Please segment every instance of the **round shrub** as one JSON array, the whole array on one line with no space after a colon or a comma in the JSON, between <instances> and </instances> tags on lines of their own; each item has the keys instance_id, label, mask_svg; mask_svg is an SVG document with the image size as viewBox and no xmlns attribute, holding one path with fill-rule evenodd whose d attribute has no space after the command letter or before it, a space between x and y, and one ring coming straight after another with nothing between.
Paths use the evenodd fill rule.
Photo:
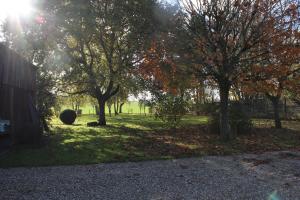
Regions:
<instances>
[{"instance_id":1,"label":"round shrub","mask_svg":"<svg viewBox=\"0 0 300 200\"><path fill-rule=\"evenodd\" d=\"M69 109L65 110L61 113L59 117L62 122L67 125L72 125L75 121L77 116L75 111L74 110L70 110Z\"/></svg>"}]
</instances>

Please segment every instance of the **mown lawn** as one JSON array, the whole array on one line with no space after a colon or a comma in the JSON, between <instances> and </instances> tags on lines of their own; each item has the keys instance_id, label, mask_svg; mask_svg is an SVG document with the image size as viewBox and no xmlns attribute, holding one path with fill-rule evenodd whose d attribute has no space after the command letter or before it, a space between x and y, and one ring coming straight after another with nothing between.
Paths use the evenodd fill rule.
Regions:
<instances>
[{"instance_id":1,"label":"mown lawn","mask_svg":"<svg viewBox=\"0 0 300 200\"><path fill-rule=\"evenodd\" d=\"M124 114L116 117L108 118L108 126L92 128L86 126L87 121L88 122L97 120L95 115L84 115L78 118L73 126L68 126L64 125L57 119L52 120L52 132L46 137L43 145L35 147L29 146L23 146L15 147L9 152L0 157L0 167L33 166L65 165L84 164L91 164L107 162L142 161L143 160L164 159L208 155L222 155L249 152L259 153L265 151L289 149L299 149L300 145L300 127L298 127L299 122L283 122L286 128L281 130L277 130L270 128L271 124L265 120L255 120L256 127L251 134L239 136L235 141L229 143L225 143L220 140L218 135L210 133L206 125L208 120L207 117L195 116L189 116L185 117L180 127L176 130L167 128L162 121L157 120L150 116L138 115L128 115Z\"/></svg>"},{"instance_id":2,"label":"mown lawn","mask_svg":"<svg viewBox=\"0 0 300 200\"><path fill-rule=\"evenodd\" d=\"M145 107L140 108L139 103L140 102L133 101L129 101L124 104L122 108L123 113L128 114L138 114L146 112L144 113L148 114L149 113L149 109L147 106L144 111L144 108ZM81 105L80 108L82 110L82 114L86 114L87 115L91 114L95 114L95 108L90 104L83 104L85 105ZM65 110L66 109L73 109L71 105L66 104L62 106L61 111ZM105 110L107 114L108 113L109 113L107 105ZM114 111L114 109L112 105L112 114Z\"/></svg>"}]
</instances>

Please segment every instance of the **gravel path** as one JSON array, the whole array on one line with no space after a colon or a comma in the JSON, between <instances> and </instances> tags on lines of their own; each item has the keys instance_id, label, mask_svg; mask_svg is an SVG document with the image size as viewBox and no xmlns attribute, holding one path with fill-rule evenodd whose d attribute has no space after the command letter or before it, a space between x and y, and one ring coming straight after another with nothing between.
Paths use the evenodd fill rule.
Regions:
<instances>
[{"instance_id":1,"label":"gravel path","mask_svg":"<svg viewBox=\"0 0 300 200\"><path fill-rule=\"evenodd\" d=\"M222 200L233 199L245 200L246 199L270 200L289 199L293 200L300 199L300 152L274 152L260 155L220 156L211 156L200 158L183 159L164 161L154 161L134 163L126 163L104 164L84 166L72 166L4 169L0 169L0 200L13 199L89 199L120 199L124 200L131 199L144 199L148 200L169 199L186 199L190 200L195 199L218 199Z\"/></svg>"}]
</instances>

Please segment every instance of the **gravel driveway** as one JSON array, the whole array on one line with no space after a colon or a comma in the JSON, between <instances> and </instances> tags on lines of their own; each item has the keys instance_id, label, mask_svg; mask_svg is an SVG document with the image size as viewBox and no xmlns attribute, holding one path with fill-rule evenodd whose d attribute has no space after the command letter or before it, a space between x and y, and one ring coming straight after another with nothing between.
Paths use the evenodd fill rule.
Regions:
<instances>
[{"instance_id":1,"label":"gravel driveway","mask_svg":"<svg viewBox=\"0 0 300 200\"><path fill-rule=\"evenodd\" d=\"M259 155L222 156L211 156L200 158L183 159L164 161L154 161L134 163L126 163L104 164L84 166L72 166L4 169L0 169L0 200L13 199L105 199L120 199L124 200L131 199L145 199L149 200L168 199L218 199L222 200L231 199L237 199L241 200L248 199L271 200L288 199L293 200L300 199L300 152L275 152Z\"/></svg>"}]
</instances>

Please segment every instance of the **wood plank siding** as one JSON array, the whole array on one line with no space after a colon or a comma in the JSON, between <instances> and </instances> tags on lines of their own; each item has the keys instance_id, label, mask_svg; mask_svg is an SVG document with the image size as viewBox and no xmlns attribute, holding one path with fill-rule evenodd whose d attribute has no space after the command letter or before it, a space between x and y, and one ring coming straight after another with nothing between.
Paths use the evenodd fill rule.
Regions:
<instances>
[{"instance_id":1,"label":"wood plank siding","mask_svg":"<svg viewBox=\"0 0 300 200\"><path fill-rule=\"evenodd\" d=\"M9 135L14 143L34 143L39 140L41 133L40 118L35 105L36 83L36 67L32 64L28 62L18 54L1 44L0 45L0 117L1 119L10 121Z\"/></svg>"},{"instance_id":2,"label":"wood plank siding","mask_svg":"<svg viewBox=\"0 0 300 200\"><path fill-rule=\"evenodd\" d=\"M28 62L23 58L19 55L13 51L1 44L0 45L0 85L5 85L9 87L14 87L31 91L35 91L36 75L36 67L32 64Z\"/></svg>"}]
</instances>

